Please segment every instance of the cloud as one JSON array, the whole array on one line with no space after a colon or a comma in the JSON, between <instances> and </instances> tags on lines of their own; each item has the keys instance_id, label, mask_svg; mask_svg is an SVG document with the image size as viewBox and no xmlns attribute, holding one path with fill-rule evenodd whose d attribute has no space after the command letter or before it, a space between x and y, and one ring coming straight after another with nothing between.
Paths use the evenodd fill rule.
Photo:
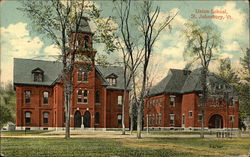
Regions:
<instances>
[{"instance_id":1,"label":"cloud","mask_svg":"<svg viewBox=\"0 0 250 157\"><path fill-rule=\"evenodd\" d=\"M240 9L236 8L236 3L234 2L225 2L227 3L223 6L216 6L212 9L217 10L226 10L227 14L226 16L231 16L232 18L233 19L229 19L225 18L224 20L219 20L213 19L212 22L220 28L222 32L222 38L225 40L232 40L240 37L242 38L244 37L249 39L246 34L248 34L249 30L247 28L247 18L248 18L247 14Z\"/></svg>"},{"instance_id":2,"label":"cloud","mask_svg":"<svg viewBox=\"0 0 250 157\"><path fill-rule=\"evenodd\" d=\"M233 41L233 42L224 46L224 50L229 51L239 51L241 49L239 43L237 41Z\"/></svg>"},{"instance_id":3,"label":"cloud","mask_svg":"<svg viewBox=\"0 0 250 157\"><path fill-rule=\"evenodd\" d=\"M1 64L2 76L2 81L8 81L12 80L13 76L13 58L30 58L34 57L38 55L41 49L44 44L40 39L39 37L33 37L33 38L29 36L29 32L26 27L27 27L27 23L24 23L20 22L15 24L10 24L9 26L5 27L1 27L1 58L2 56Z\"/></svg>"}]
</instances>

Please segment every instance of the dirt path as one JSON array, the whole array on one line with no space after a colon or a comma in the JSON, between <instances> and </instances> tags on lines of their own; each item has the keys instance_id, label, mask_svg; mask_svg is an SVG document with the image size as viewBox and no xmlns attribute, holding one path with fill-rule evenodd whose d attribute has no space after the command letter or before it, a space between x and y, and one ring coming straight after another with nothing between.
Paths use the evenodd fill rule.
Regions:
<instances>
[{"instance_id":1,"label":"dirt path","mask_svg":"<svg viewBox=\"0 0 250 157\"><path fill-rule=\"evenodd\" d=\"M125 138L132 139L136 139L136 133L135 133L131 135L127 133L126 135L121 135L121 132L119 131L93 131L75 130L71 130L71 138L101 138L120 139ZM65 131L50 131L52 132L48 132L39 134L34 134L10 135L6 135L2 134L2 137L5 138L64 138ZM143 133L142 136L144 138L198 138L201 136L198 134L191 134L193 135L185 134L179 134L167 135L163 135L151 134ZM206 138L216 138L216 135L205 135ZM248 136L243 134L241 137Z\"/></svg>"}]
</instances>

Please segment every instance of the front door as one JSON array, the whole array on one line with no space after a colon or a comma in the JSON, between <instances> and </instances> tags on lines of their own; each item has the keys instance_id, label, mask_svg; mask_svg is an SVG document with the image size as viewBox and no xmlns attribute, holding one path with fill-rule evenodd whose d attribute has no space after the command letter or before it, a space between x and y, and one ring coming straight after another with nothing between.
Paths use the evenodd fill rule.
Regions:
<instances>
[{"instance_id":1,"label":"front door","mask_svg":"<svg viewBox=\"0 0 250 157\"><path fill-rule=\"evenodd\" d=\"M81 127L81 115L80 111L76 111L74 115L74 127Z\"/></svg>"},{"instance_id":2,"label":"front door","mask_svg":"<svg viewBox=\"0 0 250 157\"><path fill-rule=\"evenodd\" d=\"M216 114L212 116L209 120L209 128L223 128L223 119L221 115Z\"/></svg>"},{"instance_id":3,"label":"front door","mask_svg":"<svg viewBox=\"0 0 250 157\"><path fill-rule=\"evenodd\" d=\"M89 111L86 111L84 115L83 123L85 128L89 128L91 123L91 115Z\"/></svg>"}]
</instances>

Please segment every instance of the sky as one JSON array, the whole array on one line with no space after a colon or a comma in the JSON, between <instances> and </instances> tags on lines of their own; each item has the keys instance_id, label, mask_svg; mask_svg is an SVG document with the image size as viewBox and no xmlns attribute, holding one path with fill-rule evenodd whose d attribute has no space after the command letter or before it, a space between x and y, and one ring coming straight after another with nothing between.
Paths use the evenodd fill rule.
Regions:
<instances>
[{"instance_id":1,"label":"sky","mask_svg":"<svg viewBox=\"0 0 250 157\"><path fill-rule=\"evenodd\" d=\"M150 65L151 65L150 72L156 74L157 78L155 79L155 83L165 76L170 68L174 68L181 69L185 67L186 62L183 57L184 50L186 43L184 38L181 33L184 27L184 24L189 21L197 21L202 24L213 26L223 41L223 44L221 49L219 58L223 58L228 57L232 60L232 64L237 67L239 63L240 58L243 54L242 49L249 47L249 3L247 0L237 1L222 1L154 1L154 5L159 5L161 9L159 21L160 23L169 12L175 13L174 12L178 11L178 14L172 22L172 31L166 30L161 33L154 47ZM33 31L30 26L30 20L23 15L18 9L21 5L16 0L5 0L0 2L0 20L1 68L1 80L3 83L12 82L13 76L13 58L26 58L31 59L54 60L60 51L56 48L52 42ZM104 1L97 1L98 6L103 10L103 16L109 16L113 14L112 6L112 2ZM98 53L103 54L103 46L95 45ZM213 61L209 69L215 70L217 65L217 61ZM114 53L109 56L109 59L117 58L118 55ZM209 16L214 15L214 18L207 18L203 15ZM223 13L218 13L219 10Z\"/></svg>"}]
</instances>

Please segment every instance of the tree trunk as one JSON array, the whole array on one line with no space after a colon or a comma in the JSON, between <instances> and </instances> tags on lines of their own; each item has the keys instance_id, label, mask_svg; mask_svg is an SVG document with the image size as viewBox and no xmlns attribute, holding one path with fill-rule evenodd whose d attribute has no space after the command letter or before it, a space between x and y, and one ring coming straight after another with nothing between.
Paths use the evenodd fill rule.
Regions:
<instances>
[{"instance_id":1,"label":"tree trunk","mask_svg":"<svg viewBox=\"0 0 250 157\"><path fill-rule=\"evenodd\" d=\"M141 139L141 129L142 119L142 115L141 111L142 111L141 107L141 103L139 103L137 110L138 111L137 116L137 138L140 139Z\"/></svg>"},{"instance_id":2,"label":"tree trunk","mask_svg":"<svg viewBox=\"0 0 250 157\"><path fill-rule=\"evenodd\" d=\"M122 135L125 135L125 111L126 97L126 93L127 89L125 87L124 91L123 96L122 112Z\"/></svg>"},{"instance_id":3,"label":"tree trunk","mask_svg":"<svg viewBox=\"0 0 250 157\"><path fill-rule=\"evenodd\" d=\"M68 92L65 92L65 115L66 120L65 125L65 138L68 139L70 138L70 127L69 129L70 125L69 126L70 122L70 115L68 113L70 112L68 110L70 109L68 107L70 106L68 105L69 101L68 94L66 94ZM66 86L66 90L69 90L67 88Z\"/></svg>"},{"instance_id":4,"label":"tree trunk","mask_svg":"<svg viewBox=\"0 0 250 157\"><path fill-rule=\"evenodd\" d=\"M205 110L206 106L207 90L207 80L206 82L207 76L207 68L205 67L202 68L201 77L202 93L202 120L201 129L200 138L204 138L204 134L205 118Z\"/></svg>"},{"instance_id":5,"label":"tree trunk","mask_svg":"<svg viewBox=\"0 0 250 157\"><path fill-rule=\"evenodd\" d=\"M133 131L133 127L134 123L133 118L133 113L131 113L130 116L130 135L132 135ZM133 112L133 111L132 110L132 112Z\"/></svg>"}]
</instances>

